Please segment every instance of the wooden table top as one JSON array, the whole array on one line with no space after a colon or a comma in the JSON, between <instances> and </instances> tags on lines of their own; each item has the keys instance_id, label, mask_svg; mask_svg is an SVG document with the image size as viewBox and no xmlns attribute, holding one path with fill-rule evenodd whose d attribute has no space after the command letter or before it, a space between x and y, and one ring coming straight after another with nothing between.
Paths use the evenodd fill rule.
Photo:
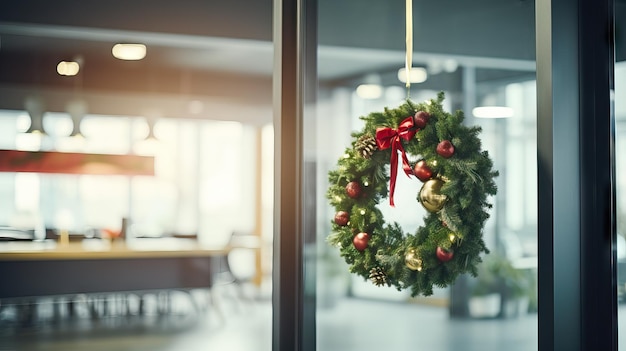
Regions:
<instances>
[{"instance_id":1,"label":"wooden table top","mask_svg":"<svg viewBox=\"0 0 626 351\"><path fill-rule=\"evenodd\" d=\"M111 242L107 240L93 239L86 239L80 242L71 242L63 244L53 241L24 241L0 242L0 261L31 260L84 260L107 259L150 258L189 257L199 257L222 256L228 253L229 249L222 247L210 247L201 245L198 241L189 239L168 238L134 239L127 241Z\"/></svg>"}]
</instances>

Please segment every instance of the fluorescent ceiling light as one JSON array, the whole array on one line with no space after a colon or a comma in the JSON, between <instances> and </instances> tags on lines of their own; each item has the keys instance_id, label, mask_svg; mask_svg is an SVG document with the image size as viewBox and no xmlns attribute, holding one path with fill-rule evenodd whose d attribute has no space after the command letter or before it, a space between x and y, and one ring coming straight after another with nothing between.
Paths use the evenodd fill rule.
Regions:
<instances>
[{"instance_id":1,"label":"fluorescent ceiling light","mask_svg":"<svg viewBox=\"0 0 626 351\"><path fill-rule=\"evenodd\" d=\"M66 76L74 76L78 74L80 67L78 62L72 61L61 61L57 66L57 72L59 75Z\"/></svg>"},{"instance_id":2,"label":"fluorescent ceiling light","mask_svg":"<svg viewBox=\"0 0 626 351\"><path fill-rule=\"evenodd\" d=\"M143 59L146 55L146 46L143 44L120 44L122 43L113 45L112 52L113 56L119 59L124 60L139 60Z\"/></svg>"},{"instance_id":3,"label":"fluorescent ceiling light","mask_svg":"<svg viewBox=\"0 0 626 351\"><path fill-rule=\"evenodd\" d=\"M383 92L382 87L381 85L375 84L360 84L356 89L356 95L363 99L377 99L381 97Z\"/></svg>"},{"instance_id":4,"label":"fluorescent ceiling light","mask_svg":"<svg viewBox=\"0 0 626 351\"><path fill-rule=\"evenodd\" d=\"M506 118L513 117L514 111L511 107L493 106L485 106L483 107L477 107L472 110L473 116L479 118Z\"/></svg>"},{"instance_id":5,"label":"fluorescent ceiling light","mask_svg":"<svg viewBox=\"0 0 626 351\"><path fill-rule=\"evenodd\" d=\"M426 69L422 67L413 67L410 71L410 83L421 83L427 80L428 75ZM402 83L406 83L406 79L407 77L406 72L406 68L400 68L398 71L398 78Z\"/></svg>"}]
</instances>

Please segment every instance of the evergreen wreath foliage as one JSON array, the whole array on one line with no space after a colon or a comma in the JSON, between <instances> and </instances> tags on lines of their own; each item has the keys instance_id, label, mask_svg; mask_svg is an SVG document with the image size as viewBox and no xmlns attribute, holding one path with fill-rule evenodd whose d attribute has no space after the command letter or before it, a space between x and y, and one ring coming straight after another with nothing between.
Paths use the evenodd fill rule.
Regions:
<instances>
[{"instance_id":1,"label":"evergreen wreath foliage","mask_svg":"<svg viewBox=\"0 0 626 351\"><path fill-rule=\"evenodd\" d=\"M497 193L494 177L498 175L487 152L481 150L480 127L469 127L462 124L464 117L462 110L451 114L443 111L444 93L439 93L436 99L417 104L407 99L402 105L394 109L385 108L383 112L374 112L360 118L366 123L362 130L352 133L353 141L338 160L336 169L329 172L329 185L327 197L337 213L343 215L343 219L332 220L332 232L327 239L330 244L339 247L340 254L350 266L350 271L376 284L393 286L399 290L409 289L412 296L433 294L433 287L448 287L460 274L467 273L476 276L482 253L489 253L483 238L483 226L489 215L486 211L492 207L487 197ZM446 197L441 207L428 211L423 224L413 233L405 233L398 223L387 223L377 205L389 196L390 176L387 171L392 155L398 149L372 145L372 138L376 138L378 129L387 127L397 131L407 117L414 118L421 110L430 115L425 126L411 128L416 132L409 140L399 140L409 159L425 160L433 178L441 182L440 194ZM437 152L437 145L444 140L450 141L454 148L454 153L445 157ZM359 186L356 192L346 190L355 181ZM367 233L366 241L358 233ZM439 256L438 251L445 253L446 257Z\"/></svg>"}]
</instances>

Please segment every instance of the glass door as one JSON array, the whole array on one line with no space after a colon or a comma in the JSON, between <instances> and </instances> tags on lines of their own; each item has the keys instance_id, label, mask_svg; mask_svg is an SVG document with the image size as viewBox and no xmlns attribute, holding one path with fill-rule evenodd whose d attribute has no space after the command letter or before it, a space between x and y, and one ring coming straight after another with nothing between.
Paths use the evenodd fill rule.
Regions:
<instances>
[{"instance_id":1,"label":"glass door","mask_svg":"<svg viewBox=\"0 0 626 351\"><path fill-rule=\"evenodd\" d=\"M320 93L317 102L316 170L317 244L317 347L321 350L376 350L392 344L394 349L470 350L537 349L537 301L536 286L537 252L536 95L534 15L533 2L501 4L454 4L415 2L408 10L403 2L373 4L350 17L350 7L331 1L319 1L318 76ZM402 139L411 171L409 178L403 173L400 151L396 164L394 207L390 206L393 151L385 153L379 133L371 133L384 127L397 128L403 118L418 116L422 110L434 116L418 128L411 140ZM478 201L470 206L480 209L481 194L492 207L484 208L489 217L477 230L490 253L471 247L473 232L466 217L479 216L480 211L460 215L454 204L460 201L453 188L462 182L477 191L463 201ZM479 151L486 151L498 175L492 178L498 192L494 196L486 186L492 176L482 168L476 180L446 166L480 162ZM480 127L475 139L481 146L472 151L463 146L463 129L450 125L446 131L441 124L458 110L464 114L463 128ZM411 85L406 86L407 13L412 22ZM428 186L440 183L446 201L441 207L429 208ZM361 167L385 170L389 178L382 182ZM449 155L435 149L448 139L456 150ZM369 189L377 186L384 189L375 206L368 203L374 196ZM399 224L401 236L392 241L394 223ZM361 193L350 193L352 184L361 185ZM359 233L367 233L368 242L360 238ZM483 261L474 265L473 254ZM350 33L343 39L334 33ZM436 131L437 136L429 140L429 133ZM385 219L372 219L370 212ZM450 284L432 283L450 279ZM376 142L367 143L368 137L374 137ZM475 277L471 274L474 267L479 274ZM337 67L351 68L340 72ZM426 238L415 241L420 234Z\"/></svg>"},{"instance_id":2,"label":"glass door","mask_svg":"<svg viewBox=\"0 0 626 351\"><path fill-rule=\"evenodd\" d=\"M614 347L614 266L612 262L612 164L609 83L612 44L603 39L612 16L613 1L584 1L577 7L564 0L471 3L378 2L362 3L319 1L276 2L283 36L282 51L281 101L276 128L287 127L278 134L279 183L278 230L274 283L275 349L296 345L298 349L340 350L420 347L439 350L559 349L584 350L592 346L607 349ZM486 163L463 163L479 154ZM471 130L476 142L465 140L463 130ZM470 216L459 209L472 206L478 215ZM407 85L408 71L420 77ZM593 115L593 123L584 124L585 117ZM284 33L284 26L292 26L292 34ZM483 204L487 216L479 221Z\"/></svg>"}]
</instances>

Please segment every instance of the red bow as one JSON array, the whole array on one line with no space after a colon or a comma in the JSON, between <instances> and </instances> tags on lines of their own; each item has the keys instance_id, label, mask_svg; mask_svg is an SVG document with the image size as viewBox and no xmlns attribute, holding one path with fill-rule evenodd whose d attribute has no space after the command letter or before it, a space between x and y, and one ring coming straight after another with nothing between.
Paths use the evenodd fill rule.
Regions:
<instances>
[{"instance_id":1,"label":"red bow","mask_svg":"<svg viewBox=\"0 0 626 351\"><path fill-rule=\"evenodd\" d=\"M397 130L387 127L379 127L376 131L376 139L379 149L383 150L392 147L390 165L391 170L390 179L390 205L395 207L393 197L394 195L398 164L398 151L401 151L404 172L410 177L413 173L402 144L401 139L408 141L415 135L418 129L414 126L414 117L408 117L401 122Z\"/></svg>"}]
</instances>

